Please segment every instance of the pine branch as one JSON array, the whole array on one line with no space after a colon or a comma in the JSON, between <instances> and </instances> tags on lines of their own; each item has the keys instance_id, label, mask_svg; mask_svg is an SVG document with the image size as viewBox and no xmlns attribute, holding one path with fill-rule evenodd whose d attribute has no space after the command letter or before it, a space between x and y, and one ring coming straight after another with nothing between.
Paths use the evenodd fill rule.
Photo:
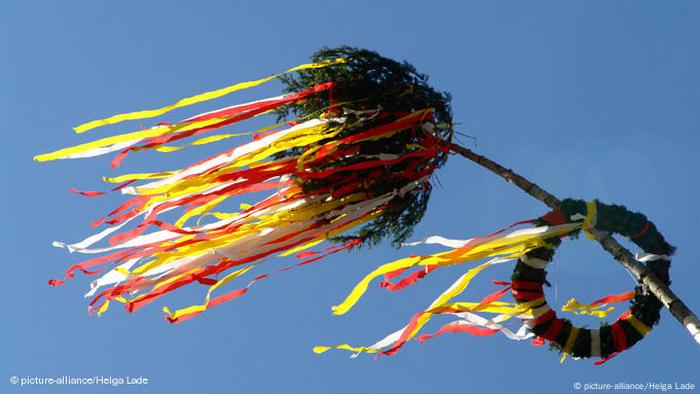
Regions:
<instances>
[{"instance_id":1,"label":"pine branch","mask_svg":"<svg viewBox=\"0 0 700 394\"><path fill-rule=\"evenodd\" d=\"M639 262L635 259L632 253L621 245L609 235L593 231L595 238L605 250L609 253L655 296L687 330L697 343L700 343L700 321L697 317L685 304L680 298L673 293L669 287L662 283L654 273L649 271ZM508 181L546 205L552 209L558 209L561 202L558 198L515 172L487 158L457 144L451 144L450 150L478 164Z\"/></svg>"}]
</instances>

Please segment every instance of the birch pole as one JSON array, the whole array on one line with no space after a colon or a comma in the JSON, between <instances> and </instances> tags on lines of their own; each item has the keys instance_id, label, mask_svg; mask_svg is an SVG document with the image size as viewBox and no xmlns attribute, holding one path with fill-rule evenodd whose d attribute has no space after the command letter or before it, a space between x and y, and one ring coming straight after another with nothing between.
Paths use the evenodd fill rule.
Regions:
<instances>
[{"instance_id":1,"label":"birch pole","mask_svg":"<svg viewBox=\"0 0 700 394\"><path fill-rule=\"evenodd\" d=\"M605 250L609 253L657 298L683 326L695 341L700 344L700 321L697 317L686 305L669 287L662 283L654 273L646 269L643 264L637 261L632 253L621 245L612 236L599 232L593 231L593 235ZM487 158L457 144L450 144L450 150L498 175L543 203L551 209L559 209L561 201L556 197L529 180L509 169Z\"/></svg>"}]
</instances>

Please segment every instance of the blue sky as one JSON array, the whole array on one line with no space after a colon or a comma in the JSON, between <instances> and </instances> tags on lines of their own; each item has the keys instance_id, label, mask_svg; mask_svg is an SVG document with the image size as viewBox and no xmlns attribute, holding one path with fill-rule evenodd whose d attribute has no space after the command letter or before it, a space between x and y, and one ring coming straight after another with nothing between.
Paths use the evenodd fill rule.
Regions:
<instances>
[{"instance_id":1,"label":"blue sky","mask_svg":"<svg viewBox=\"0 0 700 394\"><path fill-rule=\"evenodd\" d=\"M699 383L696 367L699 349L666 311L659 326L643 342L600 368L586 360L564 362L547 350L497 337L477 338L466 335L446 335L425 344L410 343L396 357L350 359L345 351L313 355L313 345L342 343L369 344L397 329L467 268L449 268L400 293L389 293L374 287L349 315L334 318L329 311L371 267L410 254L439 250L425 247L397 250L386 244L367 250L338 254L317 264L260 282L247 296L175 327L164 322L160 302L131 315L117 309L100 318L86 316L83 295L90 279L81 276L57 289L45 284L78 258L51 246L51 240L80 240L90 233L89 222L115 206L120 196L86 199L69 193L68 188L96 189L101 176L118 173L108 167L109 158L39 164L30 160L35 154L130 129L121 125L76 136L70 127L92 118L167 104L178 98L269 74L300 63L321 46L351 45L372 48L387 56L412 62L437 88L451 92L458 130L477 139L461 139L470 147L522 173L557 195L619 203L647 214L678 249L672 267L673 289L692 307L699 310L697 255L699 209L700 88L700 6L693 2L524 2L306 1L104 2L0 1L0 115L3 119L0 171L3 183L0 214L4 272L0 279L3 392L228 392L241 393L532 392L555 393L573 392L574 382ZM461 239L489 233L508 224L543 214L543 205L461 157L453 157L438 174L442 187L436 185L426 217L416 229L415 239L434 234ZM559 306L571 297L587 300L633 288L632 279L595 244L583 239L564 243L549 273L558 290L548 298ZM94 376L148 376L149 387L16 387L7 382L10 376ZM121 171L166 169L195 161L227 147L225 143L172 155L138 154L126 161ZM174 121L197 111L273 95L281 85L275 83L175 113ZM476 299L493 290L489 279L508 278L511 266L504 265L481 277L463 299ZM167 304L201 299L200 289L173 296Z\"/></svg>"}]
</instances>

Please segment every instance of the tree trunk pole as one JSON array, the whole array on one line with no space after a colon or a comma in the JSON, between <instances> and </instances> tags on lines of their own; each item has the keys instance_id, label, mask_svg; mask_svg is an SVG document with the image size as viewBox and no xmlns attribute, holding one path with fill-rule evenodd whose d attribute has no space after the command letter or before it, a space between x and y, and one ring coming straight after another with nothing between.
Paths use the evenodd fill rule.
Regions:
<instances>
[{"instance_id":1,"label":"tree trunk pole","mask_svg":"<svg viewBox=\"0 0 700 394\"><path fill-rule=\"evenodd\" d=\"M679 298L651 272L646 269L643 264L637 261L631 252L618 243L615 239L608 235L593 230L594 237L601 245L608 252L623 266L632 273L639 282L646 286L649 291L656 296L671 313L686 329L696 342L700 344L700 321L694 313L687 307L683 301ZM454 152L478 164L503 178L540 201L552 209L559 209L560 200L537 185L511 170L487 158L457 144L451 144L450 149Z\"/></svg>"}]
</instances>

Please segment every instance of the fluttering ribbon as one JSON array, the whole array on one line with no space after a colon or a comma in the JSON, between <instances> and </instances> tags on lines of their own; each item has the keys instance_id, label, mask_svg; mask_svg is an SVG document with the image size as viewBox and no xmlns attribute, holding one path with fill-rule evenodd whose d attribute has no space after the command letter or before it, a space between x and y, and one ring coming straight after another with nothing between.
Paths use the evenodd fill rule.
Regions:
<instances>
[{"instance_id":1,"label":"fluttering ribbon","mask_svg":"<svg viewBox=\"0 0 700 394\"><path fill-rule=\"evenodd\" d=\"M634 298L635 293L634 290L620 294L607 296L599 299L587 304L583 304L579 302L574 298L572 298L562 307L562 311L569 312L580 315L584 315L585 314L601 318L608 316L615 308L609 304L611 304L628 301Z\"/></svg>"},{"instance_id":2,"label":"fluttering ribbon","mask_svg":"<svg viewBox=\"0 0 700 394\"><path fill-rule=\"evenodd\" d=\"M344 58L338 58L333 60L324 62L304 64L289 69L281 73L256 80L237 83L233 85L223 88L182 99L170 105L157 109L147 110L115 115L108 118L95 120L76 126L74 129L78 134L95 128L117 123L124 121L151 118L164 114L175 109L214 99L242 90L257 86L270 81L284 74L307 69L320 68L345 62Z\"/></svg>"},{"instance_id":3,"label":"fluttering ribbon","mask_svg":"<svg viewBox=\"0 0 700 394\"><path fill-rule=\"evenodd\" d=\"M545 300L543 296L518 304L498 301L511 287L490 294L479 302L452 302L453 299L464 292L475 276L492 265L511 261L520 257L529 251L548 245L547 240L552 238L565 236L581 229L581 223L568 223L555 226L531 228L513 231L503 234L506 230L519 224L532 222L526 221L511 225L491 235L462 241L451 240L434 236L420 242L438 243L455 247L451 250L425 256L416 256L402 259L382 265L369 274L358 283L342 303L332 308L335 315L347 313L359 300L367 289L371 281L383 274L387 280L392 279L408 268L421 267L432 270L443 267L473 262L487 258L491 259L470 269L459 278L424 310L415 314L406 326L370 346L353 346L346 344L331 346L316 346L313 352L322 353L331 349L349 350L358 353L376 353L380 355L393 355L406 343L414 338L434 315L454 315L460 319L444 326L435 334L429 335L425 334L418 337L420 342L447 332L462 332L480 336L491 335L500 332L510 339L521 340L533 337L524 326L515 333L501 324L512 317L533 317L533 309ZM489 313L498 315L489 320L478 313ZM388 287L385 280L383 287ZM413 278L419 275L407 277Z\"/></svg>"}]
</instances>

